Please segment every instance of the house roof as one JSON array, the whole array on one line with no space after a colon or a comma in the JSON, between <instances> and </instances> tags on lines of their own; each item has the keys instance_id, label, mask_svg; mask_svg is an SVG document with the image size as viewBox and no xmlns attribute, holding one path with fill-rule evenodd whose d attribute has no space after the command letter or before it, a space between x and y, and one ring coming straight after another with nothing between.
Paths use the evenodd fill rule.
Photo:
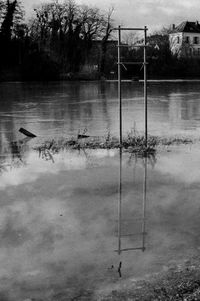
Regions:
<instances>
[{"instance_id":1,"label":"house roof","mask_svg":"<svg viewBox=\"0 0 200 301\"><path fill-rule=\"evenodd\" d=\"M194 33L200 33L200 24L197 22L199 21L195 22L184 21L172 30L171 33L183 32Z\"/></svg>"}]
</instances>

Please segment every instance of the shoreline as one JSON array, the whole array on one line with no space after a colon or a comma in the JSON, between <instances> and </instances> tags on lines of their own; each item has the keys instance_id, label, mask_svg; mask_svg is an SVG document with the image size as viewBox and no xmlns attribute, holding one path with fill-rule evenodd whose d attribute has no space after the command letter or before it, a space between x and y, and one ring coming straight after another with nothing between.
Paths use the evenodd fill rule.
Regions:
<instances>
[{"instance_id":1,"label":"shoreline","mask_svg":"<svg viewBox=\"0 0 200 301\"><path fill-rule=\"evenodd\" d=\"M0 85L6 83L11 83L9 84L16 83L39 83L37 82L44 83L64 82L69 82L67 83L74 82L93 82L112 83L117 83L118 81L118 79L112 79L114 80L108 79L93 79L95 80L87 79L77 79L69 80L65 79L45 80L36 80L16 80L12 79L14 80L0 80ZM177 78L179 79L147 79L147 83L183 83L187 82L192 83L200 82L200 79L183 79ZM122 79L121 82L128 83L132 83L136 84L138 83L142 83L145 81L142 79L137 80L126 79Z\"/></svg>"},{"instance_id":2,"label":"shoreline","mask_svg":"<svg viewBox=\"0 0 200 301\"><path fill-rule=\"evenodd\" d=\"M189 82L200 82L200 79L147 79L147 83L150 82L163 82L161 83L168 82L174 83ZM143 82L145 81L141 79L141 80L136 81L132 80L121 80L121 82L125 82L138 83ZM118 80L104 80L107 82L118 82Z\"/></svg>"},{"instance_id":3,"label":"shoreline","mask_svg":"<svg viewBox=\"0 0 200 301\"><path fill-rule=\"evenodd\" d=\"M154 301L158 300L165 301L170 300L183 301L189 301L200 300L200 257L195 257L193 258L187 258L180 261L168 263L168 265L160 272L147 275L140 279L130 279L123 280L119 283L112 284L107 286L106 288L102 288L97 291L95 300L102 301L112 301L110 300L121 301L131 300L138 301Z\"/></svg>"},{"instance_id":4,"label":"shoreline","mask_svg":"<svg viewBox=\"0 0 200 301\"><path fill-rule=\"evenodd\" d=\"M32 148L35 150L42 151L48 150L56 153L64 149L80 150L81 149L119 149L133 153L143 156L150 155L154 155L156 152L158 147L162 146L183 145L196 143L200 139L192 139L188 137L169 137L149 136L146 144L145 137L142 135L135 135L133 132L127 133L127 136L123 138L122 145L121 146L119 140L116 136L111 136L109 133L103 137L95 137L88 135L80 135L81 137L62 138L57 140L53 139L46 141Z\"/></svg>"}]
</instances>

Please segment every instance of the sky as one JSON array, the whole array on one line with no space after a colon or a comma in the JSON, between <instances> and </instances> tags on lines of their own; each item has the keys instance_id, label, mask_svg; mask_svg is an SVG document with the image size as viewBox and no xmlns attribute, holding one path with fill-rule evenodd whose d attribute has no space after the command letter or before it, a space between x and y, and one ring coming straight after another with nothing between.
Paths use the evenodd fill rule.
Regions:
<instances>
[{"instance_id":1,"label":"sky","mask_svg":"<svg viewBox=\"0 0 200 301\"><path fill-rule=\"evenodd\" d=\"M77 3L82 4L87 4L91 6L96 6L102 9L106 10L113 5L115 9L113 14L113 18L117 25L129 26L136 27L142 27L146 25L151 32L160 29L164 26L168 26L172 24L176 24L177 25L183 21L197 21L200 13L200 0L134 0L76 0ZM22 0L28 16L31 16L32 8L41 3L48 2L51 0Z\"/></svg>"}]
</instances>

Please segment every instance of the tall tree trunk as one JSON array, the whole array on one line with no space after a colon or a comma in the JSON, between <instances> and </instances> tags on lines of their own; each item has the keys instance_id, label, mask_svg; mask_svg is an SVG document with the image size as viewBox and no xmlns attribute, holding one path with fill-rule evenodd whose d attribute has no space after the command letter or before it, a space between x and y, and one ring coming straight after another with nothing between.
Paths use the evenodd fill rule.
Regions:
<instances>
[{"instance_id":1,"label":"tall tree trunk","mask_svg":"<svg viewBox=\"0 0 200 301\"><path fill-rule=\"evenodd\" d=\"M105 30L105 34L103 38L102 37L101 46L101 55L99 71L100 71L100 75L103 76L105 75L105 68L106 56L107 50L108 40L110 36L110 34L112 30L111 20L111 16L114 10L113 6L112 8L109 9L107 16L107 21Z\"/></svg>"},{"instance_id":2,"label":"tall tree trunk","mask_svg":"<svg viewBox=\"0 0 200 301\"><path fill-rule=\"evenodd\" d=\"M7 0L6 14L4 19L2 23L1 29L1 33L4 39L9 42L11 39L13 23L14 15L16 9L17 1L18 0L14 0L11 4L10 1L11 0Z\"/></svg>"}]
</instances>

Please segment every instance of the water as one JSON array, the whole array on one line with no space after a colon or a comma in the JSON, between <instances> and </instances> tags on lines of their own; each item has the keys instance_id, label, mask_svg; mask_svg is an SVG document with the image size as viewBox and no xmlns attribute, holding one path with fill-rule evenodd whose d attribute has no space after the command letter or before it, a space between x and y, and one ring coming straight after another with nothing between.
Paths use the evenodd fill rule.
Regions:
<instances>
[{"instance_id":1,"label":"water","mask_svg":"<svg viewBox=\"0 0 200 301\"><path fill-rule=\"evenodd\" d=\"M147 160L131 156L127 153L122 153L121 186L121 199L119 192L120 166L118 150L76 151L64 151L53 156L53 160L47 160L36 151L25 151L20 158L14 158L16 164L4 166L1 176L0 188L1 196L0 227L1 250L0 261L1 266L0 277L1 281L0 288L12 300L24 300L28 299L45 300L65 300L86 295L86 300L95 300L94 292L104 290L120 281L118 270L119 265L122 261L122 279L131 278L136 279L150 273L168 269L176 261L199 254L200 247L199 232L200 224L199 220L200 206L199 202L200 176L198 167L200 163L199 146L194 146L175 147L172 152L161 151L156 158L152 157ZM145 167L146 169L146 200L144 196ZM119 238L122 239L119 252ZM121 251L128 248L134 249L129 251Z\"/></svg>"},{"instance_id":2,"label":"water","mask_svg":"<svg viewBox=\"0 0 200 301\"><path fill-rule=\"evenodd\" d=\"M118 120L119 114L118 110L117 87L117 83L81 82L57 82L53 83L0 83L0 131L2 136L6 139L12 140L19 138L18 129L22 127L26 128L37 135L42 139L55 137L77 135L78 130L82 131L86 128L89 135L97 135L104 136L109 132L113 135L118 135ZM200 88L199 83L184 82L180 83L158 83L154 82L148 84L148 105L149 133L153 135L173 135L177 134L186 135L199 135L200 121ZM142 134L144 130L143 97L143 83L123 83L122 91L123 101L123 132L125 134L133 128Z\"/></svg>"},{"instance_id":3,"label":"water","mask_svg":"<svg viewBox=\"0 0 200 301\"><path fill-rule=\"evenodd\" d=\"M118 119L115 115L117 102L116 87L114 83L103 85L96 83L55 83L51 85L10 83L1 85L1 119L0 228L0 299L13 301L24 300L96 300L99 291L105 291L120 283L121 279L137 279L151 273L169 269L175 262L198 255L200 250L199 227L200 204L199 200L200 178L199 166L200 156L198 144L160 149L154 158L142 159L124 152L120 157L119 150L107 150L61 151L55 154L39 153L31 148L38 140L20 140L17 148L9 147L12 140L22 138L22 134L18 132L19 127L24 127L39 135L39 141L52 136L72 135L77 133L77 129L87 127L91 133L101 135L108 129L113 133L117 133L116 124ZM150 100L150 123L152 133L169 134L167 129L171 129L170 134L178 133L198 135L198 84L160 84L155 83L149 88ZM142 86L138 84L126 84L123 93L126 99L124 103L124 113L133 114L138 130L143 110L142 99ZM125 123L127 130L131 122L125 117ZM121 261L121 277L118 269ZM126 252L122 249L133 249Z\"/></svg>"}]
</instances>

